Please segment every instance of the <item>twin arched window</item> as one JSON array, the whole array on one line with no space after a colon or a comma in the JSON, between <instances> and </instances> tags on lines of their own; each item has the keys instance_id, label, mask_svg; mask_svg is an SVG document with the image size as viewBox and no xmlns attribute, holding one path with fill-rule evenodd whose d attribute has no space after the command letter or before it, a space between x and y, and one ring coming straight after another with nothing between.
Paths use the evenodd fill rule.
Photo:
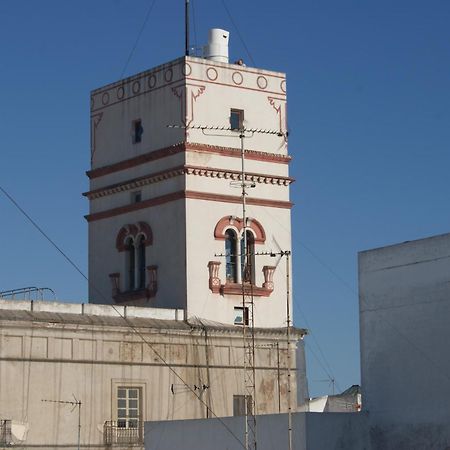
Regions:
<instances>
[{"instance_id":1,"label":"twin arched window","mask_svg":"<svg viewBox=\"0 0 450 450\"><path fill-rule=\"evenodd\" d=\"M246 282L254 284L255 280L255 272L254 268L255 252L254 248L255 242L255 238L253 234L250 230L246 230L246 240L243 234L238 235L234 229L229 228L225 232L225 244L226 266L226 278L228 283L233 283Z\"/></svg>"},{"instance_id":2,"label":"twin arched window","mask_svg":"<svg viewBox=\"0 0 450 450\"><path fill-rule=\"evenodd\" d=\"M146 247L152 245L153 241L153 236L151 228L146 222L137 222L139 223L125 225L120 230L116 238L116 247L119 252L125 252L125 272L123 289L126 291L140 290L146 288L147 267L146 262Z\"/></svg>"}]
</instances>

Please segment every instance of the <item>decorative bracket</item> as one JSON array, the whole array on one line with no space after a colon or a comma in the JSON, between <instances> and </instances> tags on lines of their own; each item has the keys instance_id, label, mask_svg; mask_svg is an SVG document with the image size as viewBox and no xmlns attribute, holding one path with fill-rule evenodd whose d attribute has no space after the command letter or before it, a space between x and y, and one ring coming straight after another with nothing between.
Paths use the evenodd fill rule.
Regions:
<instances>
[{"instance_id":1,"label":"decorative bracket","mask_svg":"<svg viewBox=\"0 0 450 450\"><path fill-rule=\"evenodd\" d=\"M244 286L239 283L231 283L227 282L222 285L219 276L219 270L221 263L217 261L209 261L208 265L209 273L209 289L214 293L218 293L222 295L242 295L243 286L246 294L261 297L269 297L274 289L273 277L276 267L274 266L264 266L262 270L264 277L264 282L261 288L245 281Z\"/></svg>"}]
</instances>

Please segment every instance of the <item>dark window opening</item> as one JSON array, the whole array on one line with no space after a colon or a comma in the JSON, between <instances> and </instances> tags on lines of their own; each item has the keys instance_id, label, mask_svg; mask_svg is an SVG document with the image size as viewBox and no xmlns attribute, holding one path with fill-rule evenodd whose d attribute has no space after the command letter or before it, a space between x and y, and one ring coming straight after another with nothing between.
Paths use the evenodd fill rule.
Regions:
<instances>
[{"instance_id":1,"label":"dark window opening","mask_svg":"<svg viewBox=\"0 0 450 450\"><path fill-rule=\"evenodd\" d=\"M133 144L138 143L140 143L142 141L142 137L144 130L142 126L142 122L140 119L138 120L133 121Z\"/></svg>"},{"instance_id":2,"label":"dark window opening","mask_svg":"<svg viewBox=\"0 0 450 450\"><path fill-rule=\"evenodd\" d=\"M234 323L236 325L249 325L249 312L248 307L242 308L244 307L234 307L235 316Z\"/></svg>"},{"instance_id":3,"label":"dark window opening","mask_svg":"<svg viewBox=\"0 0 450 450\"><path fill-rule=\"evenodd\" d=\"M230 128L233 130L241 130L243 127L244 116L244 112L243 110L235 109L231 109L230 116Z\"/></svg>"},{"instance_id":4,"label":"dark window opening","mask_svg":"<svg viewBox=\"0 0 450 450\"><path fill-rule=\"evenodd\" d=\"M134 244L132 239L131 238L126 242L127 256L128 280L127 284L128 290L134 290L135 288L135 249Z\"/></svg>"},{"instance_id":5,"label":"dark window opening","mask_svg":"<svg viewBox=\"0 0 450 450\"><path fill-rule=\"evenodd\" d=\"M248 416L252 415L252 396L248 395L233 395L233 416L243 416L245 415L246 407L247 409L247 414Z\"/></svg>"},{"instance_id":6,"label":"dark window opening","mask_svg":"<svg viewBox=\"0 0 450 450\"><path fill-rule=\"evenodd\" d=\"M231 229L226 230L225 239L226 276L227 282L237 283L237 236L235 231Z\"/></svg>"},{"instance_id":7,"label":"dark window opening","mask_svg":"<svg viewBox=\"0 0 450 450\"><path fill-rule=\"evenodd\" d=\"M254 261L255 257L254 242L254 236L251 232L247 230L246 233L246 247L245 249L244 237L242 237L241 242L241 264L242 272L241 276L243 282L246 282L254 284L255 280Z\"/></svg>"},{"instance_id":8,"label":"dark window opening","mask_svg":"<svg viewBox=\"0 0 450 450\"><path fill-rule=\"evenodd\" d=\"M146 257L145 238L144 236L140 236L138 244L138 250L137 248L138 254L138 288L142 290L145 286L146 264Z\"/></svg>"},{"instance_id":9,"label":"dark window opening","mask_svg":"<svg viewBox=\"0 0 450 450\"><path fill-rule=\"evenodd\" d=\"M132 199L132 203L138 203L142 201L142 195L141 191L135 191L134 193L133 191L131 195Z\"/></svg>"}]
</instances>

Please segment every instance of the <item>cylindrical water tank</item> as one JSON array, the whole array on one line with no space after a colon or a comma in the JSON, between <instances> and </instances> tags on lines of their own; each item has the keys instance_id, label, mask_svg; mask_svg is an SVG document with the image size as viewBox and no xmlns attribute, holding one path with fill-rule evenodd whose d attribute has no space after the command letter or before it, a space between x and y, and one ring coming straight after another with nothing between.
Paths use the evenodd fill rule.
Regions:
<instances>
[{"instance_id":1,"label":"cylindrical water tank","mask_svg":"<svg viewBox=\"0 0 450 450\"><path fill-rule=\"evenodd\" d=\"M215 28L209 30L208 37L208 45L204 47L204 58L219 62L223 62L228 63L228 52L229 32L225 30Z\"/></svg>"}]
</instances>

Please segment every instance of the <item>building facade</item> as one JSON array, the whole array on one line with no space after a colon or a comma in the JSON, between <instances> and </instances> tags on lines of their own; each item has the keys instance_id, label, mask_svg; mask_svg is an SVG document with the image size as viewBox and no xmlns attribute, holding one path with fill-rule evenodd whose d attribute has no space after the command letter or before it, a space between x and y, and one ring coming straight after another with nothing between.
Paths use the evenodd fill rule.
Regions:
<instances>
[{"instance_id":1,"label":"building facade","mask_svg":"<svg viewBox=\"0 0 450 450\"><path fill-rule=\"evenodd\" d=\"M361 352L361 381L363 401L363 410L368 412L372 450L417 450L421 449L436 450L450 448L450 411L447 400L450 393L450 362L446 357L450 335L450 233L366 251L359 253L359 277Z\"/></svg>"},{"instance_id":2,"label":"building facade","mask_svg":"<svg viewBox=\"0 0 450 450\"><path fill-rule=\"evenodd\" d=\"M222 325L204 321L184 321L184 311L178 310L85 304L73 304L0 300L0 447L60 449L77 449L78 429L78 406L70 403L80 401L80 444L82 448L97 449L143 447L143 421L154 421L243 415L244 393L242 364L244 356L242 334L239 327ZM256 329L255 363L257 392L256 412L263 414L287 411L287 343L284 329ZM298 340L301 348L304 330L292 331L291 360L295 365L296 357L295 347ZM292 404L297 408L295 371L291 371ZM296 363L304 368L304 359Z\"/></svg>"},{"instance_id":3,"label":"building facade","mask_svg":"<svg viewBox=\"0 0 450 450\"><path fill-rule=\"evenodd\" d=\"M242 305L242 282L249 278L255 303L255 326L281 327L286 325L286 265L276 256L257 254L291 250L291 236L289 188L292 181L288 173L289 157L287 152L286 113L286 74L194 57L184 57L158 67L95 90L91 93L91 150L90 191L85 194L89 200L89 277L91 281L90 302L109 303L186 309L188 317L197 316L233 325ZM240 184L241 166L241 135L245 152L247 219L246 223L248 252L254 255L247 264L249 274L243 274L240 265L244 225Z\"/></svg>"}]
</instances>

